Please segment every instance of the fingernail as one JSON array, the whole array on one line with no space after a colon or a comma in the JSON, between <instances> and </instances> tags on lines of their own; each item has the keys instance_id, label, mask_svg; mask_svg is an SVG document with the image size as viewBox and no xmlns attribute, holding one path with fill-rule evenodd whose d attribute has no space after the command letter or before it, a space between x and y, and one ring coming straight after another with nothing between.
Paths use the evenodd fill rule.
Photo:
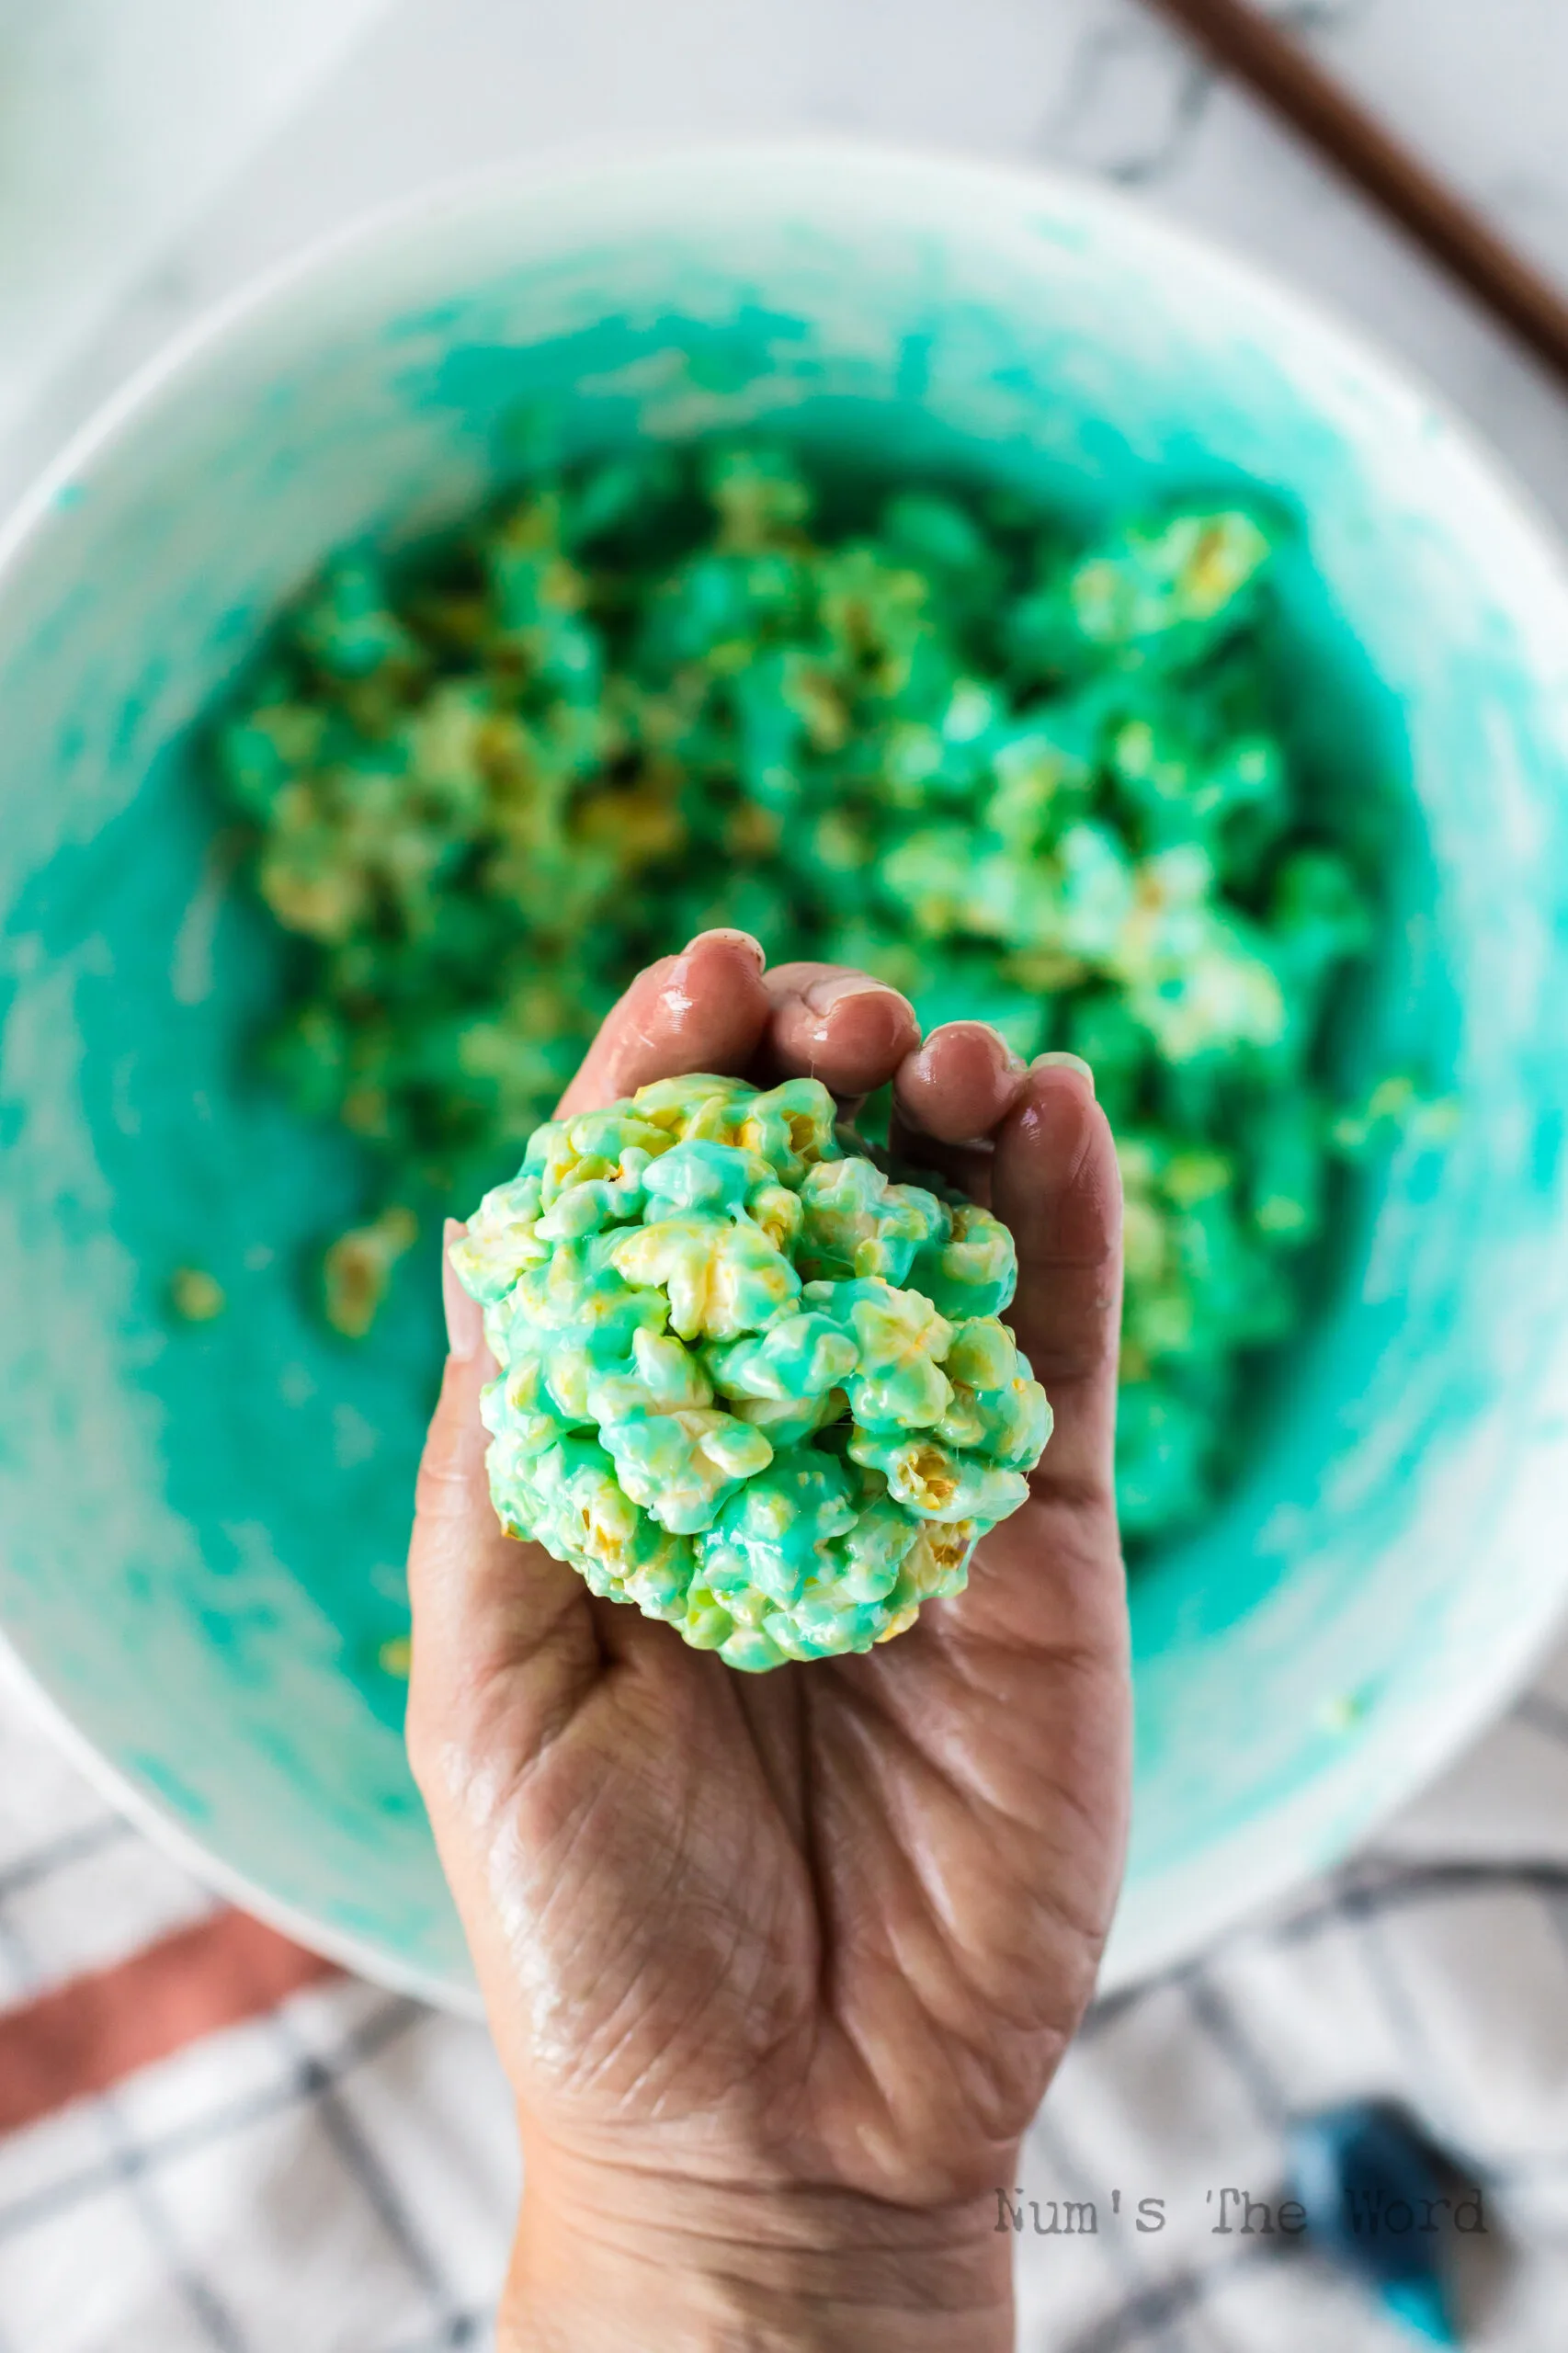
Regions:
<instances>
[{"instance_id":1,"label":"fingernail","mask_svg":"<svg viewBox=\"0 0 1568 2353\"><path fill-rule=\"evenodd\" d=\"M891 998L909 1010L913 1017L913 1008L902 993L865 974L847 973L825 977L811 983L802 991L802 1002L814 1013L825 1017L841 1003L857 996L878 995Z\"/></svg>"},{"instance_id":2,"label":"fingernail","mask_svg":"<svg viewBox=\"0 0 1568 2353\"><path fill-rule=\"evenodd\" d=\"M923 1057L934 1042L948 1031L960 1029L980 1033L991 1040L999 1051L1005 1068L1009 1072L1021 1074L1026 1068L1025 1061L1008 1042L994 1024L973 1018L960 1018L937 1025L927 1034L920 1053Z\"/></svg>"},{"instance_id":3,"label":"fingernail","mask_svg":"<svg viewBox=\"0 0 1568 2353\"><path fill-rule=\"evenodd\" d=\"M1026 1068L1024 1058L1015 1050L994 1024L977 1021L973 1026L988 1036L1000 1050L1005 1069L1012 1073L1022 1073Z\"/></svg>"},{"instance_id":4,"label":"fingernail","mask_svg":"<svg viewBox=\"0 0 1568 2353\"><path fill-rule=\"evenodd\" d=\"M442 1295L449 1357L460 1362L473 1358L483 1338L483 1307L466 1291L449 1257L450 1246L467 1233L466 1224L450 1217L444 1222L442 1256Z\"/></svg>"},{"instance_id":5,"label":"fingernail","mask_svg":"<svg viewBox=\"0 0 1568 2353\"><path fill-rule=\"evenodd\" d=\"M688 955L701 943L718 943L731 945L743 949L754 959L759 974L766 969L767 958L763 946L755 937L743 929L728 927L714 927L694 936L682 951L683 957Z\"/></svg>"},{"instance_id":6,"label":"fingernail","mask_svg":"<svg viewBox=\"0 0 1568 2353\"><path fill-rule=\"evenodd\" d=\"M1096 1090L1095 1075L1090 1064L1082 1057L1063 1050L1053 1050L1036 1056L1028 1065L1031 1071L1053 1068L1071 1069L1082 1075L1087 1083L1092 1095Z\"/></svg>"}]
</instances>

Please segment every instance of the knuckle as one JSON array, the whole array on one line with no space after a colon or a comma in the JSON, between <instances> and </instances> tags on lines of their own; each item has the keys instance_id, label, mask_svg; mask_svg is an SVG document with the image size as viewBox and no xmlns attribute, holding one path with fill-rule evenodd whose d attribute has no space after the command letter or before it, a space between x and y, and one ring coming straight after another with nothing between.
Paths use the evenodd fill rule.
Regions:
<instances>
[{"instance_id":1,"label":"knuckle","mask_svg":"<svg viewBox=\"0 0 1568 2353\"><path fill-rule=\"evenodd\" d=\"M428 1449L416 1474L415 1501L417 1518L448 1520L468 1506L473 1483L467 1468L444 1449Z\"/></svg>"}]
</instances>

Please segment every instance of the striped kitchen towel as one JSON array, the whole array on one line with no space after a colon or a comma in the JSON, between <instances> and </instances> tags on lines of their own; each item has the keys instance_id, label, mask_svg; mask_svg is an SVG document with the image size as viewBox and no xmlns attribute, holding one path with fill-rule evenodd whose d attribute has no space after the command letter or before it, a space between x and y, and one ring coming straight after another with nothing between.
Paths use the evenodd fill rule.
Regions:
<instances>
[{"instance_id":1,"label":"striped kitchen towel","mask_svg":"<svg viewBox=\"0 0 1568 2353\"><path fill-rule=\"evenodd\" d=\"M486 2343L517 2190L509 2098L483 2030L354 1981L213 1900L90 1791L12 1693L0 1689L0 2353L422 2353ZM1568 1653L1472 1756L1347 1868L1195 1964L1096 2007L997 2203L1019 2266L1021 2347L1033 2353L1390 2353L1405 2342L1349 2281L1279 2225L1286 2129L1292 2115L1355 2096L1392 2097L1417 2116L1479 2191L1445 2239L1470 2344L1489 2353L1548 2353L1568 2312Z\"/></svg>"}]
</instances>

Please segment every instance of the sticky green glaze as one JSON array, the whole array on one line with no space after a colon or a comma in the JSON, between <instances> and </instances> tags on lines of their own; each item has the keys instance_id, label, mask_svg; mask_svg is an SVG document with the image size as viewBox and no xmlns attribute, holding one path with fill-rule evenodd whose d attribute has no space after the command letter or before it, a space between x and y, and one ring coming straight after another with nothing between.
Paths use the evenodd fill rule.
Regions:
<instances>
[{"instance_id":1,"label":"sticky green glaze","mask_svg":"<svg viewBox=\"0 0 1568 2353\"><path fill-rule=\"evenodd\" d=\"M469 1999L461 1944L400 1747L395 1688L376 1659L404 1622L401 1563L437 1316L434 1238L419 1242L367 1353L324 1331L307 1280L324 1240L356 1216L364 1176L349 1139L309 1133L253 1073L251 1041L287 981L283 948L235 890L188 733L323 554L404 516L420 531L468 512L519 466L518 402L555 434L554 463L642 435L767 429L902 467L1001 480L1092 525L1174 492L1270 502L1301 520L1300 548L1280 574L1288 742L1311 787L1366 831L1390 909L1379 966L1336 1044L1346 1090L1421 1054L1460 1106L1450 1139L1416 1136L1346 1195L1307 1343L1251 1408L1250 1470L1213 1524L1142 1571L1134 1603L1140 1744L1133 1852L1110 1978L1182 1951L1247 1903L1331 1857L1467 1735L1528 1661L1562 1600L1568 1496L1568 600L1555 558L1450 424L1309 313L1126 210L1079 190L948 166L763 156L554 176L431 208L297 278L230 323L87 444L0 548L0 715L7 751L0 915L0 1617L12 1647L119 1781L259 1900L376 1970ZM228 1303L206 1324L170 1318L167 1282L180 1266L209 1272Z\"/></svg>"}]
</instances>

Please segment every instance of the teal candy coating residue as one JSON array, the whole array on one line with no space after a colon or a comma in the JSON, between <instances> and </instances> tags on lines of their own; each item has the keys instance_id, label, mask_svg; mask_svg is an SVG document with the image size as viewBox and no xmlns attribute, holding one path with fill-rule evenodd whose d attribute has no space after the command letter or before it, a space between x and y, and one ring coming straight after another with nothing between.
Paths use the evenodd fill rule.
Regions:
<instances>
[{"instance_id":1,"label":"teal candy coating residue","mask_svg":"<svg viewBox=\"0 0 1568 2353\"><path fill-rule=\"evenodd\" d=\"M837 1131L827 1089L805 1077L763 1091L733 1079L702 1075L650 1084L624 1103L542 1125L530 1139L518 1176L488 1193L451 1259L471 1294L484 1303L486 1336L501 1370L484 1396L492 1495L503 1524L578 1569L593 1589L673 1624L687 1642L747 1672L871 1646L907 1629L926 1599L961 1589L975 1540L1020 1505L1050 1430L1050 1406L997 1312L1011 1302L1017 1270L1010 1235L989 1212L891 1177Z\"/></svg>"}]
</instances>

